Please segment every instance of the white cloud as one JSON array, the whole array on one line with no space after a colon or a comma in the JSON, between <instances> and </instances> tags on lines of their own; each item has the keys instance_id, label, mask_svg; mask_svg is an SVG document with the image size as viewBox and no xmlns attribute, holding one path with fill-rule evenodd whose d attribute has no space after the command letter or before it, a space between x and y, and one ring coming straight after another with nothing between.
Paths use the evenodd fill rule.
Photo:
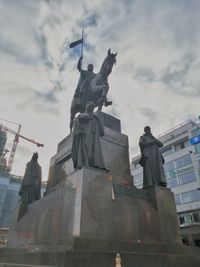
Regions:
<instances>
[{"instance_id":1,"label":"white cloud","mask_svg":"<svg viewBox=\"0 0 200 267\"><path fill-rule=\"evenodd\" d=\"M84 51L84 67L90 62L94 63L95 71L98 72L109 47L114 52L118 51L117 64L109 78L110 87L109 96L114 102L113 107L104 110L121 118L123 132L129 135L131 157L137 151L138 139L146 124L151 124L153 133L158 134L186 119L191 115L199 115L200 82L199 77L200 60L199 18L200 3L194 0L186 1L156 1L152 0L116 1L95 0L77 1L52 0L28 1L0 0L1 14L0 19L1 27L0 54L1 58L0 65L1 73L0 84L1 99L0 116L21 123L23 134L45 144L44 149L39 149L40 156L39 161L43 168L44 178L47 178L49 159L56 151L57 143L69 133L69 111L71 101L79 76L76 66L78 58L68 47L70 42L80 38L81 34L81 27L85 26L86 47ZM13 170L17 173L23 175L26 162L31 158L31 150L36 152L37 148L25 141L19 142L28 149L25 154L17 152Z\"/></svg>"}]
</instances>

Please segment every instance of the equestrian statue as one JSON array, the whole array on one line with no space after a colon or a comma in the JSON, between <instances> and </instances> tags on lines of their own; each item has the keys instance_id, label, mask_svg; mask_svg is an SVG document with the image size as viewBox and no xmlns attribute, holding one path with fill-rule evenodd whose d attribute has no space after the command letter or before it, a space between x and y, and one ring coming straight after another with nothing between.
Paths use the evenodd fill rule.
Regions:
<instances>
[{"instance_id":1,"label":"equestrian statue","mask_svg":"<svg viewBox=\"0 0 200 267\"><path fill-rule=\"evenodd\" d=\"M95 74L93 71L93 65L91 64L88 65L87 70L82 70L82 55L78 61L77 68L80 73L79 81L72 100L70 112L70 133L73 127L75 116L78 112L83 113L86 109L86 104L88 101L92 101L100 112L103 106L108 106L112 104L112 101L107 101L107 94L109 89L108 78L109 75L112 71L113 65L116 64L116 57L117 53L113 54L109 49L106 57L104 60L99 73Z\"/></svg>"}]
</instances>

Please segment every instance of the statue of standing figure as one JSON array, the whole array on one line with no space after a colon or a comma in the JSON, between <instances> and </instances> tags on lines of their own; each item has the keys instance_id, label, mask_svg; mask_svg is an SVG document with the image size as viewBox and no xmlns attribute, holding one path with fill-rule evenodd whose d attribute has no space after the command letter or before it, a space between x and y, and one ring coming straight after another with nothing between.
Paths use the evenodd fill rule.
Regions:
<instances>
[{"instance_id":1,"label":"statue of standing figure","mask_svg":"<svg viewBox=\"0 0 200 267\"><path fill-rule=\"evenodd\" d=\"M159 148L163 146L163 143L154 137L151 132L151 128L147 125L144 129L144 135L140 137L139 144L141 151L141 158L139 162L140 164L143 168L143 187L145 188L149 186L156 185L164 186L165 187L167 186L165 174L163 166L164 162L164 159L159 149Z\"/></svg>"},{"instance_id":2,"label":"statue of standing figure","mask_svg":"<svg viewBox=\"0 0 200 267\"><path fill-rule=\"evenodd\" d=\"M25 215L28 209L28 205L35 201L40 199L41 197L41 168L37 161L38 159L38 153L33 153L33 155L30 162L27 163L24 176L21 185L19 192L19 194L21 197L21 201L17 218L18 221Z\"/></svg>"},{"instance_id":3,"label":"statue of standing figure","mask_svg":"<svg viewBox=\"0 0 200 267\"><path fill-rule=\"evenodd\" d=\"M41 168L37 161L38 159L38 153L33 153L33 155L30 162L27 163L24 176L23 179L20 189L19 194L21 196L21 200L23 204L29 204L41 198Z\"/></svg>"},{"instance_id":4,"label":"statue of standing figure","mask_svg":"<svg viewBox=\"0 0 200 267\"><path fill-rule=\"evenodd\" d=\"M86 105L85 113L81 113L75 118L73 130L72 157L75 169L79 169L84 166L88 166L102 169L106 170L101 146L100 137L104 135L104 127L100 117L93 113L95 106L94 102L89 101Z\"/></svg>"}]
</instances>

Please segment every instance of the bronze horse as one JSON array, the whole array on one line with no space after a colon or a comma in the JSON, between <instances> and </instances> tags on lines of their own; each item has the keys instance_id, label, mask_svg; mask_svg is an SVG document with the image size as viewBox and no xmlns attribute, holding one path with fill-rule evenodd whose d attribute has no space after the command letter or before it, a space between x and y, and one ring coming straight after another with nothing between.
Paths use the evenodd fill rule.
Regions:
<instances>
[{"instance_id":1,"label":"bronze horse","mask_svg":"<svg viewBox=\"0 0 200 267\"><path fill-rule=\"evenodd\" d=\"M107 106L108 105L113 103L111 102L107 102L106 98L109 88L108 80L108 76L112 71L113 66L116 62L116 57L117 53L113 54L109 49L106 57L104 60L100 70L98 74L96 74L85 89L83 94L77 97L73 97L71 105L70 114L70 132L72 131L75 115L79 112L85 112L86 104L88 101L92 101L98 109L98 110L102 110L103 105Z\"/></svg>"}]
</instances>

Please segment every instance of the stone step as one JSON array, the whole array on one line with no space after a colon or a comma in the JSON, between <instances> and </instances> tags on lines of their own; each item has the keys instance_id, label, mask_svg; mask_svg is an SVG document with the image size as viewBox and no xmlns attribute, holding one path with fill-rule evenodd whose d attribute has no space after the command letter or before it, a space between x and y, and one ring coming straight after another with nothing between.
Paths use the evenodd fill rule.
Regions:
<instances>
[{"instance_id":1,"label":"stone step","mask_svg":"<svg viewBox=\"0 0 200 267\"><path fill-rule=\"evenodd\" d=\"M192 255L159 253L155 254L130 252L132 251L127 252L115 251L116 252L96 251L79 251L64 251L63 253L65 257L63 262L55 263L53 256L50 261L49 259L49 264L39 261L40 260L38 257L38 262L33 262L34 255L35 253L29 255L29 257L26 257L26 262L20 263L15 263L17 261L19 262L18 255L13 255L13 263L0 263L0 267L40 267L89 267L115 267L115 262L116 254L120 253L122 264L120 264L124 267L180 267L184 266L189 267L200 267L200 258L199 254L191 256ZM47 253L44 258L48 257ZM44 263L46 265L40 265ZM30 264L32 261L32 265Z\"/></svg>"},{"instance_id":2,"label":"stone step","mask_svg":"<svg viewBox=\"0 0 200 267\"><path fill-rule=\"evenodd\" d=\"M32 265L28 264L24 264L10 263L6 263L0 262L0 267L57 267L55 266L54 266L50 265L52 266L48 265L34 265L30 264Z\"/></svg>"},{"instance_id":3,"label":"stone step","mask_svg":"<svg viewBox=\"0 0 200 267\"><path fill-rule=\"evenodd\" d=\"M63 266L64 260L64 253L62 252L52 252L32 251L28 251L25 249L21 249L5 248L0 250L0 267L14 266L18 267L23 266L27 267L32 266L37 267L41 266L46 267L58 267Z\"/></svg>"}]
</instances>

